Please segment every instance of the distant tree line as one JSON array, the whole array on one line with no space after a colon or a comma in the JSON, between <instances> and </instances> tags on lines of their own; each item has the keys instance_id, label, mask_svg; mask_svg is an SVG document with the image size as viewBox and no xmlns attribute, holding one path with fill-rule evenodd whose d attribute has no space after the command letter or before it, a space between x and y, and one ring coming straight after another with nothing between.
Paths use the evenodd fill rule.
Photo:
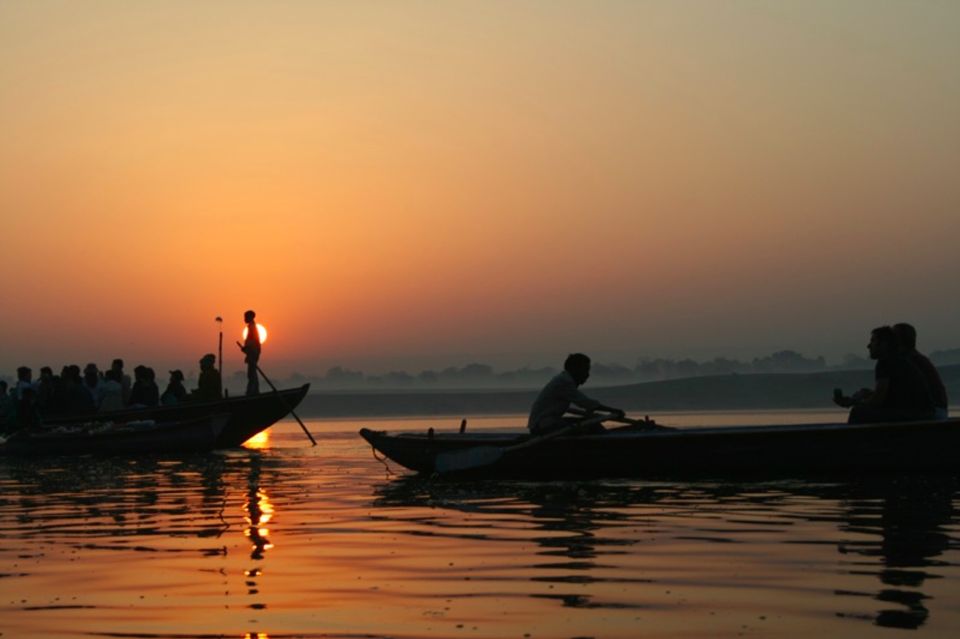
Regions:
<instances>
[{"instance_id":1,"label":"distant tree line","mask_svg":"<svg viewBox=\"0 0 960 639\"><path fill-rule=\"evenodd\" d=\"M489 388L537 388L560 371L554 367L527 367L506 371L496 371L488 364L470 363L461 367L453 366L438 370L424 370L417 373L393 371L382 374L370 374L340 366L332 366L323 375L295 373L287 377L274 379L274 383L286 387L310 382L314 391L331 390L419 390ZM705 361L689 359L641 358L632 366L594 361L591 375L590 386L610 386L653 381L717 375L769 373L793 373L872 369L873 362L859 355L846 354L839 363L828 364L823 357L809 358L793 350L781 350L770 355L745 361L720 357ZM940 366L960 364L960 348L932 352L928 355L934 363ZM246 386L246 371L237 371L226 376L224 383L231 394L241 394ZM196 385L192 371L186 381L187 386ZM0 378L11 383L11 378L0 374Z\"/></svg>"},{"instance_id":2,"label":"distant tree line","mask_svg":"<svg viewBox=\"0 0 960 639\"><path fill-rule=\"evenodd\" d=\"M590 385L617 385L673 379L716 375L778 373L803 373L837 370L853 370L872 369L873 361L859 355L846 354L839 363L830 364L821 356L810 358L792 350L784 350L748 361L719 357L704 362L691 359L641 358L632 367L616 363L593 362ZM489 365L481 363L470 363L461 367L452 366L439 370L424 370L418 373L395 371L379 374L370 374L340 366L333 366L322 375L293 374L281 382L285 386L311 383L314 390L370 389L394 389L533 388L540 386L560 371L554 367L532 368L528 367L507 371L496 371ZM931 360L938 365L960 364L960 348L929 353ZM231 387L245 383L245 374L240 370L227 381Z\"/></svg>"}]
</instances>

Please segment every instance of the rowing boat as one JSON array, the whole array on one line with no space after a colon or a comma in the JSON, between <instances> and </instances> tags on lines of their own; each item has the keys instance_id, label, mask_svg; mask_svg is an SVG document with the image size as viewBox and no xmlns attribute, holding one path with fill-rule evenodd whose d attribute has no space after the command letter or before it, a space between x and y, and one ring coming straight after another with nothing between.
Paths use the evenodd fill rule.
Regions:
<instances>
[{"instance_id":1,"label":"rowing boat","mask_svg":"<svg viewBox=\"0 0 960 639\"><path fill-rule=\"evenodd\" d=\"M727 475L731 474L794 475L841 473L960 471L960 420L852 425L832 423L653 430L634 427L615 428L600 434L558 437L534 446L517 446L532 439L528 433L459 432L397 433L364 429L359 433L381 455L409 469L426 474L476 475L499 477L557 478L566 477L645 477L683 475ZM450 473L438 473L452 452L497 449L503 454L490 457L493 462Z\"/></svg>"},{"instance_id":2,"label":"rowing boat","mask_svg":"<svg viewBox=\"0 0 960 639\"><path fill-rule=\"evenodd\" d=\"M192 453L209 451L217 447L217 441L229 417L227 413L172 421L138 420L119 422L99 420L39 428L24 429L0 440L0 455L30 456L35 455L68 455L89 454L108 455L125 454Z\"/></svg>"},{"instance_id":3,"label":"rowing boat","mask_svg":"<svg viewBox=\"0 0 960 639\"><path fill-rule=\"evenodd\" d=\"M309 391L309 383L297 388L246 396L231 397L213 401L188 401L178 404L153 407L130 408L93 414L81 414L62 416L53 416L44 420L45 426L54 427L81 424L95 418L99 422L125 423L132 421L152 420L159 422L175 422L226 414L227 419L217 438L216 448L237 447L258 433L266 429L296 408Z\"/></svg>"}]
</instances>

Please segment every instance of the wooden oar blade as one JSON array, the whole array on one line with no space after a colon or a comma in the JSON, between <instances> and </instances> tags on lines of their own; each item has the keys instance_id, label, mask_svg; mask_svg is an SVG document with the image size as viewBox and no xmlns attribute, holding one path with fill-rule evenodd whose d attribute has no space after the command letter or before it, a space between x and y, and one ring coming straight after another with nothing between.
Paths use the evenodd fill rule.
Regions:
<instances>
[{"instance_id":1,"label":"wooden oar blade","mask_svg":"<svg viewBox=\"0 0 960 639\"><path fill-rule=\"evenodd\" d=\"M492 446L478 446L460 450L443 452L437 455L434 461L434 471L441 474L455 472L460 472L492 465L498 462L504 456L504 448Z\"/></svg>"}]
</instances>

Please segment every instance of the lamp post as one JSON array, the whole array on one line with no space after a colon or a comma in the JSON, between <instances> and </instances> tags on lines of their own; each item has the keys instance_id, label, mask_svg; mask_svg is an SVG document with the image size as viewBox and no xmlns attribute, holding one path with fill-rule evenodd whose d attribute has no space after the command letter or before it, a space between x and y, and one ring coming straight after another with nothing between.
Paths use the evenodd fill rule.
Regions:
<instances>
[{"instance_id":1,"label":"lamp post","mask_svg":"<svg viewBox=\"0 0 960 639\"><path fill-rule=\"evenodd\" d=\"M218 325L219 334L218 347L218 362L219 372L221 380L221 384L222 386L223 374L222 376L223 366L222 346L223 340L223 331L222 327L223 323L223 320L221 316L217 316L215 319Z\"/></svg>"}]
</instances>

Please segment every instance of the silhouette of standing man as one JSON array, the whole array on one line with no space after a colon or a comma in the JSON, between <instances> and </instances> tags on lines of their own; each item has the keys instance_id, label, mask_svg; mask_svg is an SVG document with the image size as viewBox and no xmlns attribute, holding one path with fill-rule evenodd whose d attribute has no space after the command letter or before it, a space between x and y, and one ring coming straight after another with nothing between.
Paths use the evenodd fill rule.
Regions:
<instances>
[{"instance_id":1,"label":"silhouette of standing man","mask_svg":"<svg viewBox=\"0 0 960 639\"><path fill-rule=\"evenodd\" d=\"M261 352L261 345L259 333L257 325L255 321L255 312L252 310L247 310L244 314L244 320L246 323L246 337L242 349L245 354L245 361L247 364L247 386L246 395L255 395L259 393L258 364Z\"/></svg>"}]
</instances>

